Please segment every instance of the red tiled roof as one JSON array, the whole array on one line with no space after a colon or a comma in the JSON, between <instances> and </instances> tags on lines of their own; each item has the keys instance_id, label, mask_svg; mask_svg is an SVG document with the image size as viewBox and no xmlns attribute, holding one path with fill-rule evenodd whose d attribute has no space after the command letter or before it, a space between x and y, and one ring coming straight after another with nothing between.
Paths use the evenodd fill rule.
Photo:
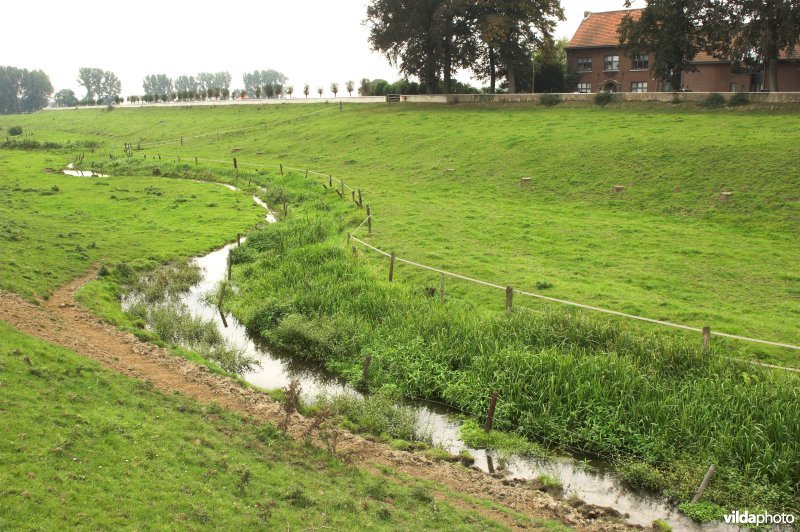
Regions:
<instances>
[{"instance_id":1,"label":"red tiled roof","mask_svg":"<svg viewBox=\"0 0 800 532\"><path fill-rule=\"evenodd\" d=\"M636 20L640 17L643 9L635 9L631 10L624 10L596 13L591 13L584 19L573 37L567 47L594 47L619 46L619 37L617 30L625 15L630 14Z\"/></svg>"}]
</instances>

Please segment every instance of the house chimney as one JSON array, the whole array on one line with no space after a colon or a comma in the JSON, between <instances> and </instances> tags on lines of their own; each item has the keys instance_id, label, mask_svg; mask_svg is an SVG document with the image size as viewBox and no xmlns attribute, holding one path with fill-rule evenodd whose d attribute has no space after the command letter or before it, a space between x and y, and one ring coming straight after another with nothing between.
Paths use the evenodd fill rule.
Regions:
<instances>
[{"instance_id":1,"label":"house chimney","mask_svg":"<svg viewBox=\"0 0 800 532\"><path fill-rule=\"evenodd\" d=\"M589 11L585 11L584 14L584 20L590 16L591 14L591 12Z\"/></svg>"}]
</instances>

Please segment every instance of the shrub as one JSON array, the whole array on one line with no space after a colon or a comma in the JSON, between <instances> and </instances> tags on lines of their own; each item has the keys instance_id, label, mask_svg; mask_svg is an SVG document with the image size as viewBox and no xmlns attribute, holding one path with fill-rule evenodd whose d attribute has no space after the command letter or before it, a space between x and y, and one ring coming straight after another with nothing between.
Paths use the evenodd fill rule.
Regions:
<instances>
[{"instance_id":1,"label":"shrub","mask_svg":"<svg viewBox=\"0 0 800 532\"><path fill-rule=\"evenodd\" d=\"M18 136L22 134L24 129L20 126L13 126L8 129L8 132L9 136Z\"/></svg>"},{"instance_id":2,"label":"shrub","mask_svg":"<svg viewBox=\"0 0 800 532\"><path fill-rule=\"evenodd\" d=\"M750 103L749 97L747 93L737 92L732 95L729 100L728 103L729 106L733 107L746 105Z\"/></svg>"},{"instance_id":3,"label":"shrub","mask_svg":"<svg viewBox=\"0 0 800 532\"><path fill-rule=\"evenodd\" d=\"M540 104L546 106L555 106L562 102L562 98L560 94L547 93L540 96Z\"/></svg>"},{"instance_id":4,"label":"shrub","mask_svg":"<svg viewBox=\"0 0 800 532\"><path fill-rule=\"evenodd\" d=\"M706 99L704 100L702 105L707 108L717 108L721 107L725 105L725 100L724 96L718 93L710 93Z\"/></svg>"},{"instance_id":5,"label":"shrub","mask_svg":"<svg viewBox=\"0 0 800 532\"><path fill-rule=\"evenodd\" d=\"M594 99L594 103L600 106L604 106L614 101L614 94L609 92L600 92L595 95Z\"/></svg>"}]
</instances>

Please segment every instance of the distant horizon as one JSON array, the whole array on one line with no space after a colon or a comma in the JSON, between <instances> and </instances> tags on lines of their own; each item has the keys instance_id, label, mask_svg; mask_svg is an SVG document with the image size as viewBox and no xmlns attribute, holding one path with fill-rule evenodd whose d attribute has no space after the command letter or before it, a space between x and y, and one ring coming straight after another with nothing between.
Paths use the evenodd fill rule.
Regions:
<instances>
[{"instance_id":1,"label":"distant horizon","mask_svg":"<svg viewBox=\"0 0 800 532\"><path fill-rule=\"evenodd\" d=\"M203 72L228 71L232 77L230 91L243 88L242 75L255 70L275 69L285 74L296 93L302 95L302 87L307 82L318 99L316 88L323 87L323 97L333 96L328 87L336 80L342 87L347 80L382 79L393 82L402 77L383 55L369 51L368 30L362 23L366 16L366 0L337 5L317 0L265 7L260 4L239 3L235 9L227 7L211 10L193 9L147 0L143 0L134 8L109 15L106 2L88 0L78 11L72 6L45 0L38 17L32 19L29 6L13 3L6 7L8 21L18 22L5 30L5 41L17 44L2 64L31 70L42 69L50 78L55 92L71 88L80 99L86 92L77 82L79 67L94 67L114 72L122 82L122 97L143 94L142 81L148 74L165 74L171 78ZM583 18L584 11L605 11L624 8L624 0L563 0L566 19L556 26L555 38L571 37ZM455 79L479 87L486 83L471 78L469 72L461 71ZM34 34L36 42L29 45Z\"/></svg>"}]
</instances>

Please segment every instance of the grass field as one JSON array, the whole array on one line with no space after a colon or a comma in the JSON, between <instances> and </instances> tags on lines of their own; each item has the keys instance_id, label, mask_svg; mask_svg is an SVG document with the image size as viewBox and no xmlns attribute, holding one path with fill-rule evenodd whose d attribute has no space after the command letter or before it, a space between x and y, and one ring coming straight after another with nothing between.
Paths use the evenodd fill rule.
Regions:
<instances>
[{"instance_id":1,"label":"grass field","mask_svg":"<svg viewBox=\"0 0 800 532\"><path fill-rule=\"evenodd\" d=\"M434 500L436 486L365 474L323 452L291 441L272 425L258 425L215 406L202 405L179 395L166 396L141 382L111 373L70 351L29 338L0 322L0 417L3 429L0 447L0 530L108 529L226 529L365 528L373 530L422 529L496 530L505 528L470 511L457 509L446 501ZM542 526L557 526L543 521Z\"/></svg>"},{"instance_id":2,"label":"grass field","mask_svg":"<svg viewBox=\"0 0 800 532\"><path fill-rule=\"evenodd\" d=\"M404 257L504 285L654 318L789 343L800 344L800 276L797 272L800 207L799 128L796 112L710 111L676 108L635 109L421 106L346 106L344 111L324 106L270 106L262 108L220 108L69 111L3 119L3 126L19 123L34 131L33 138L66 142L89 138L108 146L132 143L144 148L134 156L166 154L250 163L306 167L344 177L347 183L364 191L375 215L373 243ZM800 360L796 353L731 342L725 346L741 355L796 366ZM503 294L452 282L448 293L500 308ZM429 286L438 285L438 279L398 266L398 276ZM522 190L517 183L522 176L533 177L531 188ZM99 162L108 157L106 148L86 158ZM721 191L735 192L731 200L719 200ZM621 194L610 194L615 184L627 187ZM228 135L225 131L244 127L252 128Z\"/></svg>"},{"instance_id":3,"label":"grass field","mask_svg":"<svg viewBox=\"0 0 800 532\"><path fill-rule=\"evenodd\" d=\"M564 312L546 303L515 301L538 312L501 313L504 293L448 280L446 306L424 297L423 287L439 287L439 277L398 264L392 286L385 282L387 261L363 250L354 255L343 245L346 233L364 218L363 211L322 189L320 177L277 176L277 164L331 173L364 192L374 214L374 233L367 240L400 256L499 284L654 318L794 344L800 343L800 276L797 271L800 230L800 127L796 110L773 112L749 109L710 111L682 107L582 108L415 106L272 106L239 108L80 110L1 119L0 126L22 125L34 140L73 144L63 149L65 161L82 150L87 161L118 175L209 176L234 181L233 157L239 161L239 185L255 181L270 188L264 196L273 206L287 200L290 214L284 222L255 233L236 255L234 310L254 330L285 349L318 361L358 383L364 352L375 354L374 384L398 386L405 395L438 399L482 417L490 390L501 390L498 427L563 447L602 454L647 477L651 487L681 501L691 496L709 460L720 465L719 481L708 496L727 507L798 509L797 379L722 359L727 356L800 366L798 353L714 339L714 353L701 358L698 337L578 311ZM34 178L47 161L39 151L3 150L1 167L28 165L18 178ZM93 151L74 148L88 141L100 143ZM18 202L24 187L14 184L12 197ZM172 181L183 196L189 181ZM132 157L124 157L123 143L133 144ZM531 187L519 187L520 177L532 177ZM45 286L45 273L28 282ZM112 187L127 178L107 179Z\"/></svg>"},{"instance_id":4,"label":"grass field","mask_svg":"<svg viewBox=\"0 0 800 532\"><path fill-rule=\"evenodd\" d=\"M56 288L87 272L93 263L128 261L142 266L189 256L219 247L235 238L236 232L241 232L263 220L264 210L254 204L249 197L210 183L181 182L150 177L126 177L115 179L73 177L43 171L47 167L63 168L74 154L0 150L0 288L19 293L26 297L46 296Z\"/></svg>"}]
</instances>

